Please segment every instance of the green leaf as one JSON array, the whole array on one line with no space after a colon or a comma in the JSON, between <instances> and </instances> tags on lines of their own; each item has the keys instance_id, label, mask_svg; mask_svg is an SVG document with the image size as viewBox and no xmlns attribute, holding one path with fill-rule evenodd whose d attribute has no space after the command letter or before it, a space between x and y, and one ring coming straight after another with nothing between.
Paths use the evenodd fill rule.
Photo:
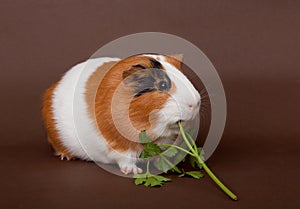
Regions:
<instances>
[{"instance_id":1,"label":"green leaf","mask_svg":"<svg viewBox=\"0 0 300 209\"><path fill-rule=\"evenodd\" d=\"M194 128L189 128L185 131L187 135L188 134L191 136L194 134L195 130Z\"/></svg>"},{"instance_id":2,"label":"green leaf","mask_svg":"<svg viewBox=\"0 0 300 209\"><path fill-rule=\"evenodd\" d=\"M199 179L203 177L204 175L202 172L198 171L188 171L190 172L185 172L185 174L197 179Z\"/></svg>"},{"instance_id":3,"label":"green leaf","mask_svg":"<svg viewBox=\"0 0 300 209\"><path fill-rule=\"evenodd\" d=\"M187 174L183 173L179 175L177 176L179 177L183 177Z\"/></svg>"},{"instance_id":4,"label":"green leaf","mask_svg":"<svg viewBox=\"0 0 300 209\"><path fill-rule=\"evenodd\" d=\"M156 165L157 168L163 172L167 172L170 168L170 164L166 161L168 161L165 157L161 156L160 157Z\"/></svg>"},{"instance_id":5,"label":"green leaf","mask_svg":"<svg viewBox=\"0 0 300 209\"><path fill-rule=\"evenodd\" d=\"M178 150L176 148L172 147L169 148L162 153L162 155L169 157L174 157L178 152Z\"/></svg>"},{"instance_id":6,"label":"green leaf","mask_svg":"<svg viewBox=\"0 0 300 209\"><path fill-rule=\"evenodd\" d=\"M163 177L164 176L155 175L151 175L151 174L148 170L146 173L142 174L136 174L133 176L135 179L134 183L136 184L134 185L139 185L143 184L144 186L149 187L161 186L165 183L163 182L171 181L171 179Z\"/></svg>"},{"instance_id":7,"label":"green leaf","mask_svg":"<svg viewBox=\"0 0 300 209\"><path fill-rule=\"evenodd\" d=\"M156 162L156 166L157 168L165 173L169 170L175 173L181 173L181 172L176 165L175 165L164 156L164 153L160 154L160 157L157 163Z\"/></svg>"},{"instance_id":8,"label":"green leaf","mask_svg":"<svg viewBox=\"0 0 300 209\"><path fill-rule=\"evenodd\" d=\"M163 184L164 183L158 180L152 176L150 178L149 176L144 184L144 185L148 187L151 186L151 187L158 186L162 186Z\"/></svg>"},{"instance_id":9,"label":"green leaf","mask_svg":"<svg viewBox=\"0 0 300 209\"><path fill-rule=\"evenodd\" d=\"M158 180L158 181L165 182L171 181L171 179L161 176L157 175L158 176L154 176L152 177Z\"/></svg>"},{"instance_id":10,"label":"green leaf","mask_svg":"<svg viewBox=\"0 0 300 209\"><path fill-rule=\"evenodd\" d=\"M201 172L199 171L187 171L189 172L182 171L182 174L177 177L181 177L188 176L198 179L201 178L205 175Z\"/></svg>"},{"instance_id":11,"label":"green leaf","mask_svg":"<svg viewBox=\"0 0 300 209\"><path fill-rule=\"evenodd\" d=\"M161 186L165 183L163 182L171 181L171 179L166 178L162 176L154 176L156 175L148 177L145 183L143 184L148 187L149 186L153 187L157 186Z\"/></svg>"},{"instance_id":12,"label":"green leaf","mask_svg":"<svg viewBox=\"0 0 300 209\"><path fill-rule=\"evenodd\" d=\"M144 148L144 149L141 154L140 157L141 158L145 158L152 157L158 155L163 152L160 147L152 142L148 142L143 144Z\"/></svg>"},{"instance_id":13,"label":"green leaf","mask_svg":"<svg viewBox=\"0 0 300 209\"><path fill-rule=\"evenodd\" d=\"M142 174L135 174L134 173L133 178L147 178L148 174L146 173Z\"/></svg>"},{"instance_id":14,"label":"green leaf","mask_svg":"<svg viewBox=\"0 0 300 209\"><path fill-rule=\"evenodd\" d=\"M194 168L196 169L197 168L201 169L202 167L202 166L197 159L198 158L193 157L195 156L190 156L189 161L190 159L190 165Z\"/></svg>"},{"instance_id":15,"label":"green leaf","mask_svg":"<svg viewBox=\"0 0 300 209\"><path fill-rule=\"evenodd\" d=\"M174 162L184 162L187 155L186 153L179 150L175 148L178 152L175 157ZM186 142L183 142L178 145L178 146L184 149L189 150L185 143Z\"/></svg>"},{"instance_id":16,"label":"green leaf","mask_svg":"<svg viewBox=\"0 0 300 209\"><path fill-rule=\"evenodd\" d=\"M203 148L201 147L197 147L198 153L201 153L199 155L202 160L206 159L204 158L205 154Z\"/></svg>"},{"instance_id":17,"label":"green leaf","mask_svg":"<svg viewBox=\"0 0 300 209\"><path fill-rule=\"evenodd\" d=\"M157 168L165 173L170 170L171 172L176 173L181 173L181 172L177 166L173 164L167 159L163 157L159 157L161 158L159 159L157 165L156 163Z\"/></svg>"},{"instance_id":18,"label":"green leaf","mask_svg":"<svg viewBox=\"0 0 300 209\"><path fill-rule=\"evenodd\" d=\"M194 156L190 156L189 161L190 159L190 164L193 168L197 168L202 169L202 165L201 164ZM203 147L197 147L198 154L203 161L204 159L204 152L202 148Z\"/></svg>"},{"instance_id":19,"label":"green leaf","mask_svg":"<svg viewBox=\"0 0 300 209\"><path fill-rule=\"evenodd\" d=\"M175 166L169 170L174 173L180 173L178 174L182 173L178 167L176 166Z\"/></svg>"},{"instance_id":20,"label":"green leaf","mask_svg":"<svg viewBox=\"0 0 300 209\"><path fill-rule=\"evenodd\" d=\"M139 185L145 183L147 179L145 178L136 178L134 183L136 184L134 185Z\"/></svg>"},{"instance_id":21,"label":"green leaf","mask_svg":"<svg viewBox=\"0 0 300 209\"><path fill-rule=\"evenodd\" d=\"M140 155L139 158L147 158L145 157L146 155L146 154L144 150L143 150Z\"/></svg>"}]
</instances>

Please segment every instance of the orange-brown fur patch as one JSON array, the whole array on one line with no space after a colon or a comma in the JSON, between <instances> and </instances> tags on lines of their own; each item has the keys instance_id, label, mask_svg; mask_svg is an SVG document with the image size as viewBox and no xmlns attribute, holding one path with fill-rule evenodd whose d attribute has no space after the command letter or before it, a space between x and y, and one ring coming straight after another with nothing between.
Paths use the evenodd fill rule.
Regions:
<instances>
[{"instance_id":1,"label":"orange-brown fur patch","mask_svg":"<svg viewBox=\"0 0 300 209\"><path fill-rule=\"evenodd\" d=\"M137 150L141 150L141 146L138 142L136 135L131 139L129 140L120 134L114 123L112 113L112 99L115 92L117 92L118 87L122 82L123 78L122 77L123 71L130 69L132 65L142 64L150 68L151 66L151 62L149 57L138 56L134 56L121 61L114 65L106 75L104 76L96 94L95 105L95 109L96 121L99 129L104 138L105 138L112 148L118 151ZM119 101L116 108L121 111L126 110L129 103L129 119L134 128L135 128L139 131L148 129L150 125L154 121L149 122L149 113L156 109L161 109L166 102L170 95L165 93L157 92L153 92L134 98L130 101L131 96L129 90L121 86L120 92L117 99ZM126 114L124 116L121 112L118 121L130 129L130 124L127 123Z\"/></svg>"},{"instance_id":2,"label":"orange-brown fur patch","mask_svg":"<svg viewBox=\"0 0 300 209\"><path fill-rule=\"evenodd\" d=\"M52 146L55 151L55 155L59 155L62 159L65 157L68 159L72 159L73 157L72 155L63 144L60 138L57 130L55 124L55 120L53 116L53 110L52 106L53 100L53 92L57 86L59 82L57 82L47 89L44 95L43 100L42 114L44 122L45 127L47 131L48 139L49 142Z\"/></svg>"},{"instance_id":3,"label":"orange-brown fur patch","mask_svg":"<svg viewBox=\"0 0 300 209\"><path fill-rule=\"evenodd\" d=\"M142 95L139 97L133 98L133 99L130 104L129 109L129 116L133 126L135 128L138 130L148 130L151 128L151 124L154 124L158 118L156 118L154 114L152 119L151 117L151 122L149 117L151 112L155 110L160 110L163 106L165 104L166 100L169 96L166 96L169 94L158 92L159 91L155 91L150 93Z\"/></svg>"},{"instance_id":4,"label":"orange-brown fur patch","mask_svg":"<svg viewBox=\"0 0 300 209\"><path fill-rule=\"evenodd\" d=\"M88 112L91 118L95 119L95 96L101 81L105 75L111 68L113 65L117 63L117 61L110 61L112 62L107 62L102 65L96 69L96 70L89 78L86 84L85 91L85 97L87 104L88 108Z\"/></svg>"}]
</instances>

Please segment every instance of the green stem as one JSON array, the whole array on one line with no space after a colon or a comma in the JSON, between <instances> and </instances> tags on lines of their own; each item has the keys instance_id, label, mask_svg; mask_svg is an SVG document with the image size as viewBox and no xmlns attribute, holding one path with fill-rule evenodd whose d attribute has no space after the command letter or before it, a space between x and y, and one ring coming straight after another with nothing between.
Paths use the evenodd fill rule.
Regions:
<instances>
[{"instance_id":1,"label":"green stem","mask_svg":"<svg viewBox=\"0 0 300 209\"><path fill-rule=\"evenodd\" d=\"M188 154L193 155L195 155L187 150L175 145L171 144L159 144L159 146L164 146L173 147L178 149Z\"/></svg>"},{"instance_id":2,"label":"green stem","mask_svg":"<svg viewBox=\"0 0 300 209\"><path fill-rule=\"evenodd\" d=\"M192 153L191 155L196 157L198 161L202 166L206 172L215 183L228 195L231 199L236 200L238 199L237 196L228 189L213 173L204 162L198 154L198 150L196 150L192 147L187 138L183 128L181 122L178 122L179 127L183 138Z\"/></svg>"},{"instance_id":3,"label":"green stem","mask_svg":"<svg viewBox=\"0 0 300 209\"><path fill-rule=\"evenodd\" d=\"M197 146L194 140L193 139L190 135L191 134L186 133L187 136L192 143L195 151L198 153L196 154L200 154L198 152Z\"/></svg>"},{"instance_id":4,"label":"green stem","mask_svg":"<svg viewBox=\"0 0 300 209\"><path fill-rule=\"evenodd\" d=\"M199 163L201 164L203 168L213 181L232 199L235 200L239 199L238 198L234 193L230 191L230 189L225 186L214 174L209 168L202 160L199 156L197 158Z\"/></svg>"},{"instance_id":5,"label":"green stem","mask_svg":"<svg viewBox=\"0 0 300 209\"><path fill-rule=\"evenodd\" d=\"M198 154L194 152L196 151L194 150L186 136L185 132L180 121L178 123L180 130L182 136L186 144L190 150L190 152L191 150L193 154Z\"/></svg>"},{"instance_id":6,"label":"green stem","mask_svg":"<svg viewBox=\"0 0 300 209\"><path fill-rule=\"evenodd\" d=\"M149 173L149 168L150 160L148 158L146 168L146 175L151 175L150 171Z\"/></svg>"},{"instance_id":7,"label":"green stem","mask_svg":"<svg viewBox=\"0 0 300 209\"><path fill-rule=\"evenodd\" d=\"M169 166L171 167L169 168L173 168L176 166L174 164L170 162L167 158L162 155L160 157L165 160L165 161L168 165Z\"/></svg>"}]
</instances>

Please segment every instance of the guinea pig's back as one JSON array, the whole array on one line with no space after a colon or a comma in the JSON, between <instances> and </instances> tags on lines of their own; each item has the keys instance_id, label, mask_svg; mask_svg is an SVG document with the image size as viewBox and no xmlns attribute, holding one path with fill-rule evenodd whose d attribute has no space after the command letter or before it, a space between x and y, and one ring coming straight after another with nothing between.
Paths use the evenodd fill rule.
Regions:
<instances>
[{"instance_id":1,"label":"guinea pig's back","mask_svg":"<svg viewBox=\"0 0 300 209\"><path fill-rule=\"evenodd\" d=\"M85 160L100 160L109 163L110 159L106 157L108 151L106 141L102 138L90 113L90 106L93 104L88 104L88 100L87 96L92 90L98 86L88 84L93 76L105 63L118 61L120 59L114 58L99 58L88 60L73 67L56 83L47 90L44 95L42 112L46 129L48 134L48 139L55 151L55 154L67 159L78 158ZM86 89L88 85L90 89ZM79 129L75 127L81 127Z\"/></svg>"}]
</instances>

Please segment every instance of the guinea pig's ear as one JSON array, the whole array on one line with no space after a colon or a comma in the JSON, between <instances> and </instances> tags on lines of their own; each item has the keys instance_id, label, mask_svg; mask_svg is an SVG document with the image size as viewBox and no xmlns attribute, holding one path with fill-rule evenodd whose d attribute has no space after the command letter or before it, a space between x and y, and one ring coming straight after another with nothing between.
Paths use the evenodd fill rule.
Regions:
<instances>
[{"instance_id":1,"label":"guinea pig's ear","mask_svg":"<svg viewBox=\"0 0 300 209\"><path fill-rule=\"evenodd\" d=\"M166 57L166 61L175 66L178 70L182 71L183 55L184 54L174 54L172 55L167 55Z\"/></svg>"},{"instance_id":2,"label":"guinea pig's ear","mask_svg":"<svg viewBox=\"0 0 300 209\"><path fill-rule=\"evenodd\" d=\"M174 58L180 62L184 61L183 60L183 54L175 54L171 55L168 55L173 58Z\"/></svg>"}]
</instances>

